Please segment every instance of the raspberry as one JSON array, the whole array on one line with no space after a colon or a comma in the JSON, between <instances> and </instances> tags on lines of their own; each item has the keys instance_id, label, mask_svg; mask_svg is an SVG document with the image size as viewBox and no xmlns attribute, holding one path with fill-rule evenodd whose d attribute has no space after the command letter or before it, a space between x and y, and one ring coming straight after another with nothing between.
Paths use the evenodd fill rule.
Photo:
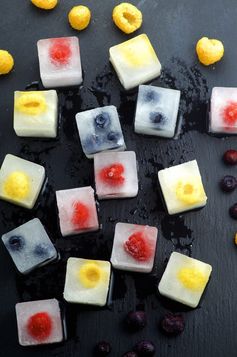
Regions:
<instances>
[{"instance_id":1,"label":"raspberry","mask_svg":"<svg viewBox=\"0 0 237 357\"><path fill-rule=\"evenodd\" d=\"M27 330L29 334L30 335L34 338L39 341L43 341L47 339L50 335L52 330L52 322L51 318L48 313L44 312L40 312L31 316L28 321L27 326Z\"/></svg>"},{"instance_id":2,"label":"raspberry","mask_svg":"<svg viewBox=\"0 0 237 357\"><path fill-rule=\"evenodd\" d=\"M69 61L72 54L70 46L68 42L64 40L54 40L52 44L49 51L49 55L52 61L53 62L58 65L63 65L68 64Z\"/></svg>"},{"instance_id":3,"label":"raspberry","mask_svg":"<svg viewBox=\"0 0 237 357\"><path fill-rule=\"evenodd\" d=\"M150 259L152 252L151 248L147 243L145 240L145 235L141 232L137 232L133 234L132 234L124 244L124 249L135 259L139 261L146 261Z\"/></svg>"},{"instance_id":4,"label":"raspberry","mask_svg":"<svg viewBox=\"0 0 237 357\"><path fill-rule=\"evenodd\" d=\"M224 109L223 114L224 120L227 124L232 125L234 125L237 121L237 102L230 102Z\"/></svg>"},{"instance_id":5,"label":"raspberry","mask_svg":"<svg viewBox=\"0 0 237 357\"><path fill-rule=\"evenodd\" d=\"M237 163L237 151L232 149L228 150L224 153L223 158L224 162L229 165L236 165Z\"/></svg>"},{"instance_id":6,"label":"raspberry","mask_svg":"<svg viewBox=\"0 0 237 357\"><path fill-rule=\"evenodd\" d=\"M119 163L116 163L112 165L104 168L101 170L99 175L101 180L106 183L113 186L118 186L123 184L125 180L125 179L122 174L124 173L124 169L123 165Z\"/></svg>"},{"instance_id":7,"label":"raspberry","mask_svg":"<svg viewBox=\"0 0 237 357\"><path fill-rule=\"evenodd\" d=\"M88 207L84 204L80 202L74 202L73 206L73 210L72 223L74 225L78 228L84 228L87 226L87 222L90 216Z\"/></svg>"}]
</instances>

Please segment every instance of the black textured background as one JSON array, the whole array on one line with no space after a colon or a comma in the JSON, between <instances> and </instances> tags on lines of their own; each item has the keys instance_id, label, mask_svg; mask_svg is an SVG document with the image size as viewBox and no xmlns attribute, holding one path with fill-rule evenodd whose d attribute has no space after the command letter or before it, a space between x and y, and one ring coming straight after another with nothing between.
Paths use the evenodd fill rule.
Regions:
<instances>
[{"instance_id":1,"label":"black textured background","mask_svg":"<svg viewBox=\"0 0 237 357\"><path fill-rule=\"evenodd\" d=\"M44 12L33 7L28 0L0 0L0 48L8 49L15 57L15 69L11 75L0 78L0 163L8 152L41 164L45 166L48 179L47 185L35 208L31 211L0 201L0 234L4 233L36 216L41 219L62 256L62 262L40 269L26 277L18 277L11 260L0 243L0 356L71 357L90 357L95 343L102 339L110 341L113 349L111 356L119 357L141 338L150 338L157 347L156 357L213 357L236 357L237 275L237 251L232 238L237 229L236 222L229 218L228 209L236 200L236 193L225 195L219 190L218 182L224 174L237 172L225 166L220 159L227 148L236 148L236 138L215 138L206 134L206 118L207 104L212 86L236 86L237 80L236 63L237 58L236 31L237 5L235 0L196 1L192 0L150 0L132 1L143 11L144 23L138 33L147 33L163 65L163 72L160 78L154 81L155 85L180 89L182 93L180 116L183 120L180 136L176 141L135 135L132 126L137 90L128 93L124 91L109 64L108 48L129 38L114 27L111 18L112 8L120 1L104 0L81 1L92 9L92 22L89 28L81 33L74 32L67 23L67 12L77 2L70 0L60 0L60 5L51 12ZM153 274L145 275L115 272L115 276L112 305L107 309L66 305L69 338L64 344L31 349L18 346L14 306L15 302L55 297L62 300L66 260L70 256L104 259L110 258L115 223L119 221L155 225L159 230L158 250ZM80 146L74 117L77 111L114 103L118 108L128 150L136 151L139 168L140 191L137 198L100 202L100 218L103 228L99 233L64 238L60 236L56 213L55 190L94 184L92 161L85 159ZM13 90L23 90L34 81L40 81L36 45L37 39L75 35L80 38L84 80L83 87L58 90L61 116L57 140L22 139L16 136L13 130ZM212 277L198 309L192 310L170 302L157 294L157 285L164 269L166 259L174 248L213 265ZM157 171L161 168L181 163L196 158L199 164L208 198L207 206L201 210L170 218L165 214L157 186ZM194 51L196 40L205 35L223 40L226 52L224 59L215 66L205 68L198 63ZM162 335L157 326L162 313L170 309L174 311L185 311L186 329L180 337L170 339ZM123 328L123 319L127 312L138 307L148 313L148 326L140 333L130 334Z\"/></svg>"}]
</instances>

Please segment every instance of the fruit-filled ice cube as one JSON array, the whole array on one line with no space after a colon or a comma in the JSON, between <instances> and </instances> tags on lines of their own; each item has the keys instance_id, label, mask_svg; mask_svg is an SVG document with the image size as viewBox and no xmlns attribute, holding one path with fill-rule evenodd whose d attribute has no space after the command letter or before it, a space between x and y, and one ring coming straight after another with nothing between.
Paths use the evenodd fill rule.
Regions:
<instances>
[{"instance_id":1,"label":"fruit-filled ice cube","mask_svg":"<svg viewBox=\"0 0 237 357\"><path fill-rule=\"evenodd\" d=\"M153 267L156 250L156 246L157 238L158 231L156 227L151 227L147 225L141 225L122 223L117 223L115 228L115 232L112 252L111 259L112 266L117 269L131 271L147 273L151 272Z\"/></svg>"},{"instance_id":2,"label":"fruit-filled ice cube","mask_svg":"<svg viewBox=\"0 0 237 357\"><path fill-rule=\"evenodd\" d=\"M149 39L146 34L142 34L118 45L114 46L110 48L110 60L118 76L121 83L126 90L132 89L140 84L150 81L155 78L159 76L161 71L161 65L157 56L153 48Z\"/></svg>"},{"instance_id":3,"label":"fruit-filled ice cube","mask_svg":"<svg viewBox=\"0 0 237 357\"><path fill-rule=\"evenodd\" d=\"M164 200L169 214L176 214L193 209L202 207L206 205L207 198L204 189L198 165L196 160L188 162L165 169L158 171L158 177L159 181Z\"/></svg>"},{"instance_id":4,"label":"fruit-filled ice cube","mask_svg":"<svg viewBox=\"0 0 237 357\"><path fill-rule=\"evenodd\" d=\"M99 152L108 150L113 151L118 151L125 150L125 145L122 131L117 110L115 106L106 106L104 107L98 108L78 113L76 116L76 120L80 138L83 151L88 158L93 158L94 154Z\"/></svg>"},{"instance_id":5,"label":"fruit-filled ice cube","mask_svg":"<svg viewBox=\"0 0 237 357\"><path fill-rule=\"evenodd\" d=\"M2 240L12 259L16 267L21 274L26 274L36 268L47 264L53 261L58 258L58 254L54 246L48 236L42 224L38 218L36 218L24 224L3 235Z\"/></svg>"},{"instance_id":6,"label":"fruit-filled ice cube","mask_svg":"<svg viewBox=\"0 0 237 357\"><path fill-rule=\"evenodd\" d=\"M38 50L39 62L40 70L40 74L42 82L45 88L54 87L58 87L71 86L78 85L82 83L82 74L80 54L79 41L77 37L63 37L59 38L55 38L45 39L39 40L37 44Z\"/></svg>"},{"instance_id":7,"label":"fruit-filled ice cube","mask_svg":"<svg viewBox=\"0 0 237 357\"><path fill-rule=\"evenodd\" d=\"M210 132L215 133L237 134L237 88L214 87L212 91L210 106L210 123L209 128Z\"/></svg>"},{"instance_id":8,"label":"fruit-filled ice cube","mask_svg":"<svg viewBox=\"0 0 237 357\"><path fill-rule=\"evenodd\" d=\"M193 308L197 307L207 284L212 270L211 266L201 261L197 260L176 252L173 252L171 255L165 270L158 287L160 294L165 296L171 299Z\"/></svg>"},{"instance_id":9,"label":"fruit-filled ice cube","mask_svg":"<svg viewBox=\"0 0 237 357\"><path fill-rule=\"evenodd\" d=\"M39 194L43 184L45 177L45 170L43 166L34 163L29 161L10 154L7 154L1 167L0 172L0 198L20 206L30 209L34 206Z\"/></svg>"},{"instance_id":10,"label":"fruit-filled ice cube","mask_svg":"<svg viewBox=\"0 0 237 357\"><path fill-rule=\"evenodd\" d=\"M14 105L14 130L18 136L29 137L38 137L55 138L57 135L58 107L58 100L57 93L54 89L49 91L24 91L26 92L17 91L15 92Z\"/></svg>"},{"instance_id":11,"label":"fruit-filled ice cube","mask_svg":"<svg viewBox=\"0 0 237 357\"><path fill-rule=\"evenodd\" d=\"M179 106L180 96L180 91L172 89L162 88L152 86L144 85L139 86L139 90L136 109L135 120L135 132L143 134L152 135L170 138L174 136L175 132L176 125Z\"/></svg>"},{"instance_id":12,"label":"fruit-filled ice cube","mask_svg":"<svg viewBox=\"0 0 237 357\"><path fill-rule=\"evenodd\" d=\"M68 302L72 303L87 304L102 306L106 305L107 300L109 291L111 271L111 266L108 261L92 260L77 258L69 258L67 263L66 278L64 290L64 299Z\"/></svg>"},{"instance_id":13,"label":"fruit-filled ice cube","mask_svg":"<svg viewBox=\"0 0 237 357\"><path fill-rule=\"evenodd\" d=\"M135 152L129 151L124 152L107 152L96 154L94 157L94 169L96 188L96 192L99 199L111 199L116 198L135 197L138 192L138 182L137 169L136 156Z\"/></svg>"},{"instance_id":14,"label":"fruit-filled ice cube","mask_svg":"<svg viewBox=\"0 0 237 357\"><path fill-rule=\"evenodd\" d=\"M78 234L91 231L95 231L99 229L99 227L94 191L91 187L84 187L80 188L71 189L56 191L56 195L59 217L59 221L61 232L63 236Z\"/></svg>"},{"instance_id":15,"label":"fruit-filled ice cube","mask_svg":"<svg viewBox=\"0 0 237 357\"><path fill-rule=\"evenodd\" d=\"M56 299L50 299L46 300L41 300L18 303L16 305L16 313L18 334L19 344L23 346L30 346L47 344L58 343L64 341L64 327L60 308L59 303Z\"/></svg>"}]
</instances>

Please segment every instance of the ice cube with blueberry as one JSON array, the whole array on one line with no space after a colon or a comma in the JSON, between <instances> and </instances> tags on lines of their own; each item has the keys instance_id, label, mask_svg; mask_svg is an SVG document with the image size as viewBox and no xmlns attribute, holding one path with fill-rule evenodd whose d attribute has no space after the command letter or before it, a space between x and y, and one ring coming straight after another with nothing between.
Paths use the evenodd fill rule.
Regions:
<instances>
[{"instance_id":1,"label":"ice cube with blueberry","mask_svg":"<svg viewBox=\"0 0 237 357\"><path fill-rule=\"evenodd\" d=\"M153 267L156 250L157 237L158 231L156 227L152 227L147 225L142 225L123 223L117 223L115 229L114 239L112 252L111 259L112 266L117 269L131 271L147 273L151 272Z\"/></svg>"},{"instance_id":2,"label":"ice cube with blueberry","mask_svg":"<svg viewBox=\"0 0 237 357\"><path fill-rule=\"evenodd\" d=\"M17 303L15 308L16 312L18 335L19 344L23 346L33 346L38 345L58 343L64 340L66 331L64 326L63 315L59 303L56 299L49 299L47 300L41 300Z\"/></svg>"},{"instance_id":3,"label":"ice cube with blueberry","mask_svg":"<svg viewBox=\"0 0 237 357\"><path fill-rule=\"evenodd\" d=\"M159 76L161 72L161 65L152 45L147 35L142 33L141 35L137 36L118 45L114 46L110 48L110 60L118 76L121 83L126 90L132 89L140 84L150 81L155 78Z\"/></svg>"},{"instance_id":4,"label":"ice cube with blueberry","mask_svg":"<svg viewBox=\"0 0 237 357\"><path fill-rule=\"evenodd\" d=\"M44 227L38 218L35 218L7 233L2 236L2 240L16 267L20 273L25 274L29 273L34 269L47 264L57 259L58 258L58 254L46 231Z\"/></svg>"},{"instance_id":5,"label":"ice cube with blueberry","mask_svg":"<svg viewBox=\"0 0 237 357\"><path fill-rule=\"evenodd\" d=\"M7 153L4 160L0 170L0 199L2 199L15 204L29 209L33 208L38 197L45 179L45 171L44 167L40 165Z\"/></svg>"},{"instance_id":6,"label":"ice cube with blueberry","mask_svg":"<svg viewBox=\"0 0 237 357\"><path fill-rule=\"evenodd\" d=\"M95 199L94 194L94 190L90 187L85 187L70 189L56 191L56 196L59 218L59 223L61 232L63 236L73 235L83 233L99 230L99 225L97 212Z\"/></svg>"},{"instance_id":7,"label":"ice cube with blueberry","mask_svg":"<svg viewBox=\"0 0 237 357\"><path fill-rule=\"evenodd\" d=\"M157 136L170 138L175 135L175 131L177 120L180 98L180 91L178 90L164 88L147 85L140 85L138 95L135 118L135 132L137 133Z\"/></svg>"},{"instance_id":8,"label":"ice cube with blueberry","mask_svg":"<svg viewBox=\"0 0 237 357\"><path fill-rule=\"evenodd\" d=\"M94 154L103 151L122 151L126 148L122 131L118 114L117 110L115 106L112 105L81 112L76 115L76 120L80 138L82 148L85 154L89 158L93 158Z\"/></svg>"},{"instance_id":9,"label":"ice cube with blueberry","mask_svg":"<svg viewBox=\"0 0 237 357\"><path fill-rule=\"evenodd\" d=\"M210 115L209 130L211 133L224 134L237 134L237 88L223 87L214 87L212 91L210 105Z\"/></svg>"},{"instance_id":10,"label":"ice cube with blueberry","mask_svg":"<svg viewBox=\"0 0 237 357\"><path fill-rule=\"evenodd\" d=\"M126 151L124 152L107 152L99 153L94 156L94 171L96 188L96 192L99 199L111 199L116 198L135 197L138 192L138 180L137 167L136 156L135 152L131 151Z\"/></svg>"},{"instance_id":11,"label":"ice cube with blueberry","mask_svg":"<svg viewBox=\"0 0 237 357\"><path fill-rule=\"evenodd\" d=\"M81 63L79 42L78 37L70 37L52 38L39 40L37 44L38 50L39 63L41 80L45 88L71 86L78 85L82 83L82 72Z\"/></svg>"}]
</instances>

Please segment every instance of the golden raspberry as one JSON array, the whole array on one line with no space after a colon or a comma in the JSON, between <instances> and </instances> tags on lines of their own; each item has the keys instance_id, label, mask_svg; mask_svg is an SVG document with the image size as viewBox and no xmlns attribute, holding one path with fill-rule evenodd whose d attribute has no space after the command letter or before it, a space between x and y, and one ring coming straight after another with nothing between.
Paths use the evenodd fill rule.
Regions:
<instances>
[{"instance_id":1,"label":"golden raspberry","mask_svg":"<svg viewBox=\"0 0 237 357\"><path fill-rule=\"evenodd\" d=\"M197 54L200 62L205 65L207 66L213 64L217 62L223 57L224 53L224 47L221 41L214 39L208 39L207 37L203 37L197 42L196 49Z\"/></svg>"},{"instance_id":2,"label":"golden raspberry","mask_svg":"<svg viewBox=\"0 0 237 357\"><path fill-rule=\"evenodd\" d=\"M127 34L133 33L135 31L141 27L142 23L142 14L140 10L136 7L133 5L129 3L121 3L113 9L113 12L112 17L115 24L118 28Z\"/></svg>"},{"instance_id":3,"label":"golden raspberry","mask_svg":"<svg viewBox=\"0 0 237 357\"><path fill-rule=\"evenodd\" d=\"M73 29L80 30L84 30L89 25L91 18L91 13L89 8L85 6L79 5L80 6L76 6L71 9L68 15L68 19L70 24Z\"/></svg>"},{"instance_id":4,"label":"golden raspberry","mask_svg":"<svg viewBox=\"0 0 237 357\"><path fill-rule=\"evenodd\" d=\"M12 69L14 65L14 60L12 56L8 51L4 50L0 50L0 75L4 74L8 74Z\"/></svg>"},{"instance_id":5,"label":"golden raspberry","mask_svg":"<svg viewBox=\"0 0 237 357\"><path fill-rule=\"evenodd\" d=\"M8 197L12 199L19 200L25 199L28 195L30 191L30 179L24 172L16 171L10 174L7 178L4 184L4 189L5 193Z\"/></svg>"},{"instance_id":6,"label":"golden raspberry","mask_svg":"<svg viewBox=\"0 0 237 357\"><path fill-rule=\"evenodd\" d=\"M41 9L48 10L50 10L56 7L58 3L58 0L31 0L32 3L37 7Z\"/></svg>"}]
</instances>

